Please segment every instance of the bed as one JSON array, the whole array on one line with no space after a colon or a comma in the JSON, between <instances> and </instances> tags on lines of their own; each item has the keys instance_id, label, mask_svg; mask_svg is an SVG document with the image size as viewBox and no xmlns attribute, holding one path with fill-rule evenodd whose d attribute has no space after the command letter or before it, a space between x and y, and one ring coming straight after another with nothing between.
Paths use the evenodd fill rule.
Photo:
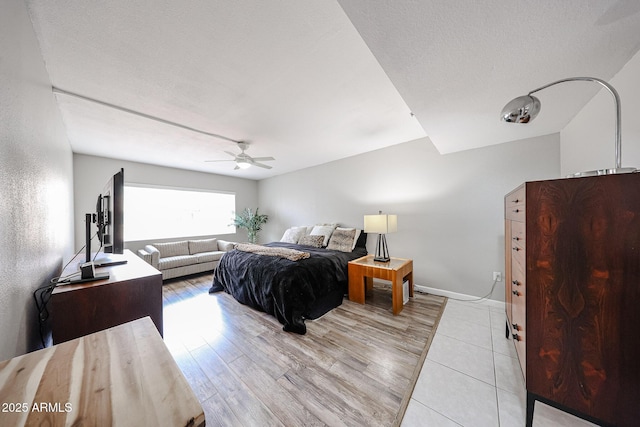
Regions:
<instances>
[{"instance_id":1,"label":"bed","mask_svg":"<svg viewBox=\"0 0 640 427\"><path fill-rule=\"evenodd\" d=\"M366 233L361 233L355 245L350 251L337 250L285 242L274 242L263 245L269 248L286 248L308 253L310 257L294 261L274 256L262 255L235 249L224 254L215 270L210 293L224 291L230 294L240 303L275 316L286 331L301 334L306 334L305 319L316 319L341 304L344 296L348 291L348 262L366 255Z\"/></svg>"}]
</instances>

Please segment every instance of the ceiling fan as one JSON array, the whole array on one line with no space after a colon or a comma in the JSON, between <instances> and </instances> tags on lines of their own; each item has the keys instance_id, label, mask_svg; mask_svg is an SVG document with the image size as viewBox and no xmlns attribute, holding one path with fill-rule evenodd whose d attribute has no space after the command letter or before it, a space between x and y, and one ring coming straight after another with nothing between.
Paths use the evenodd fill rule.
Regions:
<instances>
[{"instance_id":1,"label":"ceiling fan","mask_svg":"<svg viewBox=\"0 0 640 427\"><path fill-rule=\"evenodd\" d=\"M272 157L252 157L245 153L245 150L249 147L249 143L241 141L237 142L238 148L242 151L238 154L235 154L229 151L224 152L228 154L233 157L233 159L215 160L206 160L206 162L218 162L235 161L236 163L234 170L241 169L246 169L252 166L255 166L267 169L271 169L273 167L259 162L266 161L271 161L276 160Z\"/></svg>"}]
</instances>

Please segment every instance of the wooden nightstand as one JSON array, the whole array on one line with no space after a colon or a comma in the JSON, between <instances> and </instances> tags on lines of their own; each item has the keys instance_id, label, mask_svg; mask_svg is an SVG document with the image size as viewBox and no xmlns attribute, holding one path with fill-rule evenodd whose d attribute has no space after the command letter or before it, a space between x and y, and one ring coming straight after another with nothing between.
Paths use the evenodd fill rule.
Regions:
<instances>
[{"instance_id":1,"label":"wooden nightstand","mask_svg":"<svg viewBox=\"0 0 640 427\"><path fill-rule=\"evenodd\" d=\"M395 258L391 258L390 262L384 263L374 261L374 255L367 255L367 256L348 262L349 286L349 300L363 304L365 303L365 289L370 290L373 285L373 278L388 280L392 282L392 298L393 314L397 315L403 310L403 282L408 280L409 286L409 296L413 297L413 261L409 259Z\"/></svg>"}]
</instances>

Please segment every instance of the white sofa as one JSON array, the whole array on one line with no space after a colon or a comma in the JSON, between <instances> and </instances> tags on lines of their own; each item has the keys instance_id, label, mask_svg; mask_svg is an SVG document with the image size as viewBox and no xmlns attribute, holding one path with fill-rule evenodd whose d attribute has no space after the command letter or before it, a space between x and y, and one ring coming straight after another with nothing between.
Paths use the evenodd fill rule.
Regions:
<instances>
[{"instance_id":1,"label":"white sofa","mask_svg":"<svg viewBox=\"0 0 640 427\"><path fill-rule=\"evenodd\" d=\"M218 264L220 259L225 252L234 249L236 243L213 238L212 239L194 240L187 240L146 245L144 249L138 250L138 255L161 272L164 280L197 273L214 270Z\"/></svg>"}]
</instances>

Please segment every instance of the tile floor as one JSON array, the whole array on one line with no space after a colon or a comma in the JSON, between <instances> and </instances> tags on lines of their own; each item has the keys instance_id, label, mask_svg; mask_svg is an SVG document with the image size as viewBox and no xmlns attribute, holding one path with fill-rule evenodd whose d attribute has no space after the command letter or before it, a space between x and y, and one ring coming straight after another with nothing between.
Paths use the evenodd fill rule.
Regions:
<instances>
[{"instance_id":1,"label":"tile floor","mask_svg":"<svg viewBox=\"0 0 640 427\"><path fill-rule=\"evenodd\" d=\"M449 299L416 385L402 423L402 427L442 426L505 427L521 427L525 425L525 392L524 383L513 343L505 338L505 318L504 307L498 307L485 301L477 302L465 302ZM594 425L536 401L533 426L540 427L575 426L575 427Z\"/></svg>"}]
</instances>

